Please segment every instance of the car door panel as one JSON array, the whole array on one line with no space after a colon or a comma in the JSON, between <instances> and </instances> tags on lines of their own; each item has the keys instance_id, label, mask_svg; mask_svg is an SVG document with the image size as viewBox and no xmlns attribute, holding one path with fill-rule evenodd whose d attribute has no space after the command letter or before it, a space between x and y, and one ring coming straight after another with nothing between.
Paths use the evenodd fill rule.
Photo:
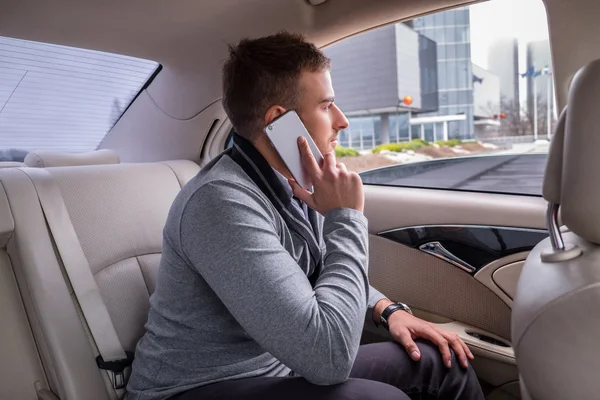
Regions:
<instances>
[{"instance_id":1,"label":"car door panel","mask_svg":"<svg viewBox=\"0 0 600 400\"><path fill-rule=\"evenodd\" d=\"M537 243L549 236L546 230L505 227L454 224L450 225L435 225L408 227L401 228L379 233L377 235L435 256L471 274L475 274L491 262L504 257L533 249Z\"/></svg>"},{"instance_id":2,"label":"car door panel","mask_svg":"<svg viewBox=\"0 0 600 400\"><path fill-rule=\"evenodd\" d=\"M523 264L529 252L522 252L506 257L497 260L487 265L478 272L474 277L480 282L485 285L493 291L511 308L512 302L516 289L516 283L520 274Z\"/></svg>"},{"instance_id":3,"label":"car door panel","mask_svg":"<svg viewBox=\"0 0 600 400\"><path fill-rule=\"evenodd\" d=\"M371 284L391 299L404 302L413 308L417 316L458 334L469 346L476 357L472 364L480 378L494 388L488 398L501 399L518 398L518 373L513 350L510 346L510 320L512 299L522 264L531 248L546 236L545 223L546 204L541 197L383 186L365 185L365 214L369 220L370 243L369 276ZM487 247L479 241L464 237L465 227L475 227L495 231L504 230L498 243L493 244L483 263L470 273L443 259L419 249L419 242L391 240L390 232L412 232L412 239L453 241L452 231L464 236L456 238L472 245L475 252ZM390 339L384 330L370 326L365 331L365 337L370 341ZM415 228L428 227L424 236L415 235ZM527 234L507 237L513 231ZM473 258L460 254L473 264ZM460 250L468 252L468 247Z\"/></svg>"},{"instance_id":4,"label":"car door panel","mask_svg":"<svg viewBox=\"0 0 600 400\"><path fill-rule=\"evenodd\" d=\"M369 220L369 232L376 234L382 232L404 227L428 225L445 225L452 224L515 227L538 229L545 229L545 215L547 204L541 197L534 196L504 195L490 193L384 186L365 185L365 214Z\"/></svg>"},{"instance_id":5,"label":"car door panel","mask_svg":"<svg viewBox=\"0 0 600 400\"><path fill-rule=\"evenodd\" d=\"M405 302L411 306L447 317L486 330L506 339L510 339L510 307L494 292L477 280L473 276L438 258L378 236L370 235L370 257L369 278L372 285L393 300Z\"/></svg>"}]
</instances>

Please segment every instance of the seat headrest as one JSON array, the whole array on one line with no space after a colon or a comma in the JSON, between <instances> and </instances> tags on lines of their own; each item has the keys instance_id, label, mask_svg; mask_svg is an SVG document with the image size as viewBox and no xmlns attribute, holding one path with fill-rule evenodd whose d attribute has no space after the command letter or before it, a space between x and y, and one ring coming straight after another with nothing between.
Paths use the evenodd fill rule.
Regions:
<instances>
[{"instance_id":1,"label":"seat headrest","mask_svg":"<svg viewBox=\"0 0 600 400\"><path fill-rule=\"evenodd\" d=\"M0 168L13 168L26 167L26 165L24 163L12 161L2 161L4 162L0 162Z\"/></svg>"},{"instance_id":2,"label":"seat headrest","mask_svg":"<svg viewBox=\"0 0 600 400\"><path fill-rule=\"evenodd\" d=\"M105 149L83 153L71 153L46 150L31 152L25 157L24 162L28 167L46 168L49 167L75 166L109 164L120 164L120 159L117 153L111 150Z\"/></svg>"},{"instance_id":3,"label":"seat headrest","mask_svg":"<svg viewBox=\"0 0 600 400\"><path fill-rule=\"evenodd\" d=\"M13 216L6 192L4 187L0 185L0 215L2 216L0 219L0 248L6 247L7 243L11 237L14 230L14 221Z\"/></svg>"},{"instance_id":4,"label":"seat headrest","mask_svg":"<svg viewBox=\"0 0 600 400\"><path fill-rule=\"evenodd\" d=\"M600 186L597 175L600 170L600 114L597 109L600 102L600 60L595 60L580 69L573 79L569 93L565 131L563 159L563 169L561 189L561 209L563 222L573 232L590 242L600 244Z\"/></svg>"},{"instance_id":5,"label":"seat headrest","mask_svg":"<svg viewBox=\"0 0 600 400\"><path fill-rule=\"evenodd\" d=\"M552 137L548 155L543 184L543 196L549 203L560 204L561 200L561 191L563 166L564 137L567 112L565 107L560 116L554 134Z\"/></svg>"}]
</instances>

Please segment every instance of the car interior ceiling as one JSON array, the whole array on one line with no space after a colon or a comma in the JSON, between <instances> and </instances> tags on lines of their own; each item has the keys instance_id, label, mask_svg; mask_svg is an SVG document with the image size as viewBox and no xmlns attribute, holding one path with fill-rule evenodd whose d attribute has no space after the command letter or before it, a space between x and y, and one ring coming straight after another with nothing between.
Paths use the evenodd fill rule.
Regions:
<instances>
[{"instance_id":1,"label":"car interior ceiling","mask_svg":"<svg viewBox=\"0 0 600 400\"><path fill-rule=\"evenodd\" d=\"M96 2L77 3L61 2L51 6L14 1L3 2L4 11L0 17L0 35L98 50L153 60L162 65L162 70L102 143L101 147L116 150L124 162L175 159L198 159L198 150L215 120L223 121L225 116L219 101L221 95L220 78L222 60L226 57L226 43L233 43L243 37L258 36L283 30L300 31L319 46L325 46L348 36L401 19L406 19L435 10L470 3L466 1L444 1L438 0L426 2L385 0L374 3L361 0L332 0L317 6L309 5L305 0L287 1L236 1L202 2L184 1L176 7L160 1L146 2L112 2L104 4ZM169 146L162 146L161 136L167 134L173 139ZM139 133L143 132L144 140L140 140Z\"/></svg>"},{"instance_id":2,"label":"car interior ceiling","mask_svg":"<svg viewBox=\"0 0 600 400\"><path fill-rule=\"evenodd\" d=\"M141 2L75 3L64 1L49 5L15 1L3 1L4 12L0 16L0 35L98 50L159 61L163 69L100 146L116 150L124 161L153 161L169 159L193 159L198 157L198 151L190 153L190 149L199 149L215 120L222 121L225 116L219 103L221 62L226 56L226 43L233 43L243 37L258 36L283 30L298 31L307 35L308 39L323 47L355 34L396 21L408 19L437 10L476 3L471 1L449 1L437 0L428 2L383 0L374 3L362 0L330 0L315 7L302 0L282 2L270 0L202 2L183 1L176 7L157 0ZM569 83L578 68L597 57L599 51L591 39L598 28L587 11L595 5L588 0L576 0L567 4L560 0L545 0L553 53L558 107L564 107ZM174 139L169 146L161 146L160 136L167 133ZM571 52L573 43L577 43L578 52ZM143 131L144 140L137 140Z\"/></svg>"},{"instance_id":3,"label":"car interior ceiling","mask_svg":"<svg viewBox=\"0 0 600 400\"><path fill-rule=\"evenodd\" d=\"M222 150L232 128L221 104L221 69L228 43L285 30L301 32L321 48L378 27L437 11L480 2L463 0L328 0L316 6L304 0L283 1L275 0L165 1L43 2L3 0L0 15L0 36L64 45L138 57L158 62L162 69L142 91L97 148L104 151L77 157L42 153L33 161L41 172L26 173L12 168L0 169L0 300L0 318L15 322L10 329L0 330L0 349L13 356L1 362L0 400L17 397L29 400L66 400L85 393L88 400L122 399L123 391L108 391L107 377L97 371L90 337L78 307L73 305L73 288L63 280L61 259L38 199L38 191L56 184L79 241L104 295L114 298L106 307L118 317L114 327L127 348L132 350L140 336L155 276L161 251L161 225L177 192L211 159ZM547 204L541 197L500 197L483 193L467 198L461 193L377 187L369 187L365 213L370 213L370 232L374 235L403 226L453 223L459 216L465 225L495 225L544 230ZM491 386L518 381L514 351L508 344L513 293L498 289L492 301L480 304L466 297L450 304L444 318L430 311L427 300L420 299L423 308L415 307L420 315L475 338L482 337L494 346L477 350L486 356L477 367L490 373ZM573 79L581 67L600 57L598 15L600 4L590 0L544 0L547 14L559 111L567 105ZM373 261L398 275L415 271L394 269L393 261L406 256L419 266L422 259L414 248L406 254L379 236L372 238L373 247L383 255ZM490 298L491 271L471 279L457 273L451 279L467 288L465 293ZM496 309L497 315L484 321L485 329L473 329L454 320L475 324L463 311L467 306ZM388 274L378 273L373 279L392 292L401 290L391 285ZM383 214L402 202L412 211L403 216ZM123 225L104 220L100 214L89 210L93 207L129 223ZM503 260L522 266L526 253ZM421 271L412 279L432 279L441 276ZM442 260L433 262L435 272L445 270ZM518 399L518 384L506 390L514 395ZM141 247L145 253L141 258L131 256ZM124 271L123 279L110 271ZM4 392L2 385L15 384ZM433 209L444 202L446 209ZM408 293L416 299L421 293Z\"/></svg>"}]
</instances>

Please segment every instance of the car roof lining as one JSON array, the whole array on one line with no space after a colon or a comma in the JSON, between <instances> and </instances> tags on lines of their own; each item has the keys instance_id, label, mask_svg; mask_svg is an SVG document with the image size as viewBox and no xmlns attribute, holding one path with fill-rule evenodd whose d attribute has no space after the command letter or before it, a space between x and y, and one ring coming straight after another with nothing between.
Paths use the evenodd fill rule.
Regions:
<instances>
[{"instance_id":1,"label":"car roof lining","mask_svg":"<svg viewBox=\"0 0 600 400\"><path fill-rule=\"evenodd\" d=\"M322 47L356 34L381 26L432 12L478 2L466 0L377 0L331 0L314 7L303 0L227 0L211 1L179 0L176 4L160 0L126 1L107 0L82 2L62 0L41 3L33 0L3 0L0 16L0 36L5 36L99 50L150 59L158 62L164 67L152 83L136 101L140 109L137 115L131 115L127 130L134 126L139 133L121 132L122 120L115 127L113 136L121 139L111 142L115 149L127 148L151 136L170 134L138 119L159 111L173 123L164 123L160 129L177 129L177 124L185 123L202 115L202 132L206 132L213 120L224 118L222 107L213 107L221 98L221 66L227 55L227 43L236 43L241 37L256 37L285 29L305 33L309 40ZM600 49L595 39L600 33L600 26L596 20L600 4L586 0L539 0L544 2L548 16L558 110L566 105L568 89L572 78L580 67L600 56ZM173 141L168 154L185 156L188 142L178 144ZM152 159L163 159L167 154L152 154ZM194 145L202 146L204 136L198 138ZM165 138L155 138L156 142L164 142ZM134 160L146 159L141 156Z\"/></svg>"},{"instance_id":2,"label":"car roof lining","mask_svg":"<svg viewBox=\"0 0 600 400\"><path fill-rule=\"evenodd\" d=\"M474 2L463 0L431 0L426 2L410 0L380 0L376 2L361 0L331 0L314 7L304 0L229 0L209 1L181 0L176 3L159 0L129 1L73 1L35 2L28 0L11 0L3 2L3 11L0 15L0 36L5 36L103 51L158 61L164 68L147 91L159 108L174 119L190 119L221 96L220 73L222 63L227 55L227 44L236 42L242 38L269 34L285 29L303 33L320 47L360 32L395 21L409 18L436 10Z\"/></svg>"}]
</instances>

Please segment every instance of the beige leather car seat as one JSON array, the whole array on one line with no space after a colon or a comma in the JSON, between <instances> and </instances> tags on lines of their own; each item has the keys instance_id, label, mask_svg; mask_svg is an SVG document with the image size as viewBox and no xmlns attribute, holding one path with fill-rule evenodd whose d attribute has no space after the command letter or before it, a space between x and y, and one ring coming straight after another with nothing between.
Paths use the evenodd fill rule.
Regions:
<instances>
[{"instance_id":1,"label":"beige leather car seat","mask_svg":"<svg viewBox=\"0 0 600 400\"><path fill-rule=\"evenodd\" d=\"M538 244L529 255L522 270L512 311L512 335L518 367L522 378L524 397L534 400L599 399L600 381L597 376L600 369L600 358L597 351L600 323L597 311L600 300L600 185L595 176L600 169L600 143L598 111L600 100L600 59L583 67L575 77L569 92L568 111L564 114L564 137L558 128L550 150L543 195L549 201L548 224L551 237ZM558 214L559 206L563 222L570 231L561 236L558 226Z\"/></svg>"},{"instance_id":2,"label":"beige leather car seat","mask_svg":"<svg viewBox=\"0 0 600 400\"><path fill-rule=\"evenodd\" d=\"M13 266L14 261L9 255L7 247L15 230L15 226L10 207L4 188L0 184L0 315L1 319L0 328L0 400L14 399L37 400L37 390L48 387L46 378L22 301L18 285L14 275Z\"/></svg>"},{"instance_id":3,"label":"beige leather car seat","mask_svg":"<svg viewBox=\"0 0 600 400\"><path fill-rule=\"evenodd\" d=\"M103 149L94 151L81 153L75 153L47 150L34 151L27 154L24 160L24 164L29 167L43 168L69 166L95 165L110 164L116 164L120 163L120 158L115 151L107 149Z\"/></svg>"},{"instance_id":4,"label":"beige leather car seat","mask_svg":"<svg viewBox=\"0 0 600 400\"><path fill-rule=\"evenodd\" d=\"M27 166L24 163L11 161L3 161L1 162L0 163L0 169L5 168L12 168L23 167Z\"/></svg>"},{"instance_id":5,"label":"beige leather car seat","mask_svg":"<svg viewBox=\"0 0 600 400\"><path fill-rule=\"evenodd\" d=\"M133 351L144 330L149 304L149 296L153 292L162 246L162 230L171 204L183 185L199 171L199 166L191 161L173 161L163 163L102 165L50 168L44 170L13 168L0 170L0 185L4 190L7 206L0 210L9 213L6 226L0 224L0 233L11 232L6 239L6 247L46 375L41 377L35 362L21 367L23 371L33 371L19 377L21 386L33 388L35 379L40 387L47 387L62 400L104 400L122 398L124 390L114 390L107 374L96 366L97 348L66 273L56 246L58 231L52 236L38 197L39 184L53 183L59 188L58 200L63 201L77 238L71 245L81 247L122 346L126 351ZM37 170L38 180L31 180ZM24 345L32 341L26 338Z\"/></svg>"}]
</instances>

